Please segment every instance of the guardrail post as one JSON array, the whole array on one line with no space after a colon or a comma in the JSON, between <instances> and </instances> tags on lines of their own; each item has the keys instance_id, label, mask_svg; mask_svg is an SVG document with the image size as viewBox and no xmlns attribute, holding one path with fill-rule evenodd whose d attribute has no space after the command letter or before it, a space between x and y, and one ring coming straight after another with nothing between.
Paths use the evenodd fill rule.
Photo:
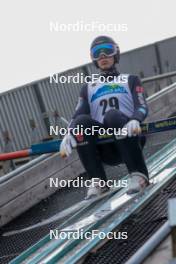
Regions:
<instances>
[{"instance_id":1,"label":"guardrail post","mask_svg":"<svg viewBox=\"0 0 176 264\"><path fill-rule=\"evenodd\" d=\"M30 133L31 140L31 144L33 144L38 143L37 132L37 127L36 123L34 119L30 119L29 121L31 129L31 135Z\"/></svg>"},{"instance_id":2,"label":"guardrail post","mask_svg":"<svg viewBox=\"0 0 176 264\"><path fill-rule=\"evenodd\" d=\"M42 116L43 114L43 119L48 135L49 135L50 120L49 119L47 116L46 114L45 116L46 110L46 108L45 103L42 96L38 83L36 83L33 85L33 89L35 93L38 103L38 105L40 109Z\"/></svg>"},{"instance_id":3,"label":"guardrail post","mask_svg":"<svg viewBox=\"0 0 176 264\"><path fill-rule=\"evenodd\" d=\"M64 127L67 127L69 123L67 119L62 116L60 116L59 112L56 108L53 112L53 115L55 119L55 125L58 125L59 123L60 127L63 127L64 124Z\"/></svg>"},{"instance_id":4,"label":"guardrail post","mask_svg":"<svg viewBox=\"0 0 176 264\"><path fill-rule=\"evenodd\" d=\"M161 56L159 48L158 43L155 43L154 45L156 57L157 63L158 73L161 74L163 73L161 60Z\"/></svg>"},{"instance_id":5,"label":"guardrail post","mask_svg":"<svg viewBox=\"0 0 176 264\"><path fill-rule=\"evenodd\" d=\"M4 153L6 152L10 152L12 149L12 142L8 131L7 130L2 133L4 142L5 143L3 151ZM2 165L2 168L3 174L7 174L8 173L16 168L15 164L13 160L7 160L9 161L4 161Z\"/></svg>"}]
</instances>

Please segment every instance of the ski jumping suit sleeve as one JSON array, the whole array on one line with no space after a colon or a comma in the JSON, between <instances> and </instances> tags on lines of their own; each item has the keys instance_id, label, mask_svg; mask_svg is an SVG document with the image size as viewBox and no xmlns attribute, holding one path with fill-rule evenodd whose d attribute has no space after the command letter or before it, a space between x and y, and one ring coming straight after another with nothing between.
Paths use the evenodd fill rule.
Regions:
<instances>
[{"instance_id":1,"label":"ski jumping suit sleeve","mask_svg":"<svg viewBox=\"0 0 176 264\"><path fill-rule=\"evenodd\" d=\"M144 87L143 89L140 79L139 80L138 76L132 75L130 75L128 80L129 86L131 90L132 98L133 96L134 108L134 112L130 119L135 119L141 122L147 117L148 113L148 107L146 101L144 91Z\"/></svg>"},{"instance_id":2,"label":"ski jumping suit sleeve","mask_svg":"<svg viewBox=\"0 0 176 264\"><path fill-rule=\"evenodd\" d=\"M88 114L86 115L90 114L90 109L88 101L87 90L87 84L86 84L84 85L83 85L80 92L80 96L79 96L77 105L75 111L74 115L73 115L69 125L69 127L73 127L74 125L74 121L76 117L83 114Z\"/></svg>"}]
</instances>

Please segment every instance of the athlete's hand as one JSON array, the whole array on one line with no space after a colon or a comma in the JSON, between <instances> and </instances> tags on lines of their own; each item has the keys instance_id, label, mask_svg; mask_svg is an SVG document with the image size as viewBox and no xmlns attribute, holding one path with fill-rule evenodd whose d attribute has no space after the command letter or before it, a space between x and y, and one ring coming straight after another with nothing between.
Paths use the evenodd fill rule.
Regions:
<instances>
[{"instance_id":1,"label":"athlete's hand","mask_svg":"<svg viewBox=\"0 0 176 264\"><path fill-rule=\"evenodd\" d=\"M66 157L66 156L68 157L72 152L72 148L76 147L77 145L77 143L75 139L71 134L66 134L68 135L65 135L60 146L60 156L62 157Z\"/></svg>"},{"instance_id":2,"label":"athlete's hand","mask_svg":"<svg viewBox=\"0 0 176 264\"><path fill-rule=\"evenodd\" d=\"M126 126L127 130L128 137L136 136L140 134L141 133L141 129L139 121L135 120L131 120L124 126L125 128Z\"/></svg>"}]
</instances>

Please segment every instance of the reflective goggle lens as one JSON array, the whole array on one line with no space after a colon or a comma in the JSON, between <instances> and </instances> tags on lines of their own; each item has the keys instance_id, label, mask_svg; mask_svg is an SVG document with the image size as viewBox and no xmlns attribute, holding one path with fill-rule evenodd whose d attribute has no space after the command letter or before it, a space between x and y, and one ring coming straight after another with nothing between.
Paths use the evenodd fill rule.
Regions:
<instances>
[{"instance_id":1,"label":"reflective goggle lens","mask_svg":"<svg viewBox=\"0 0 176 264\"><path fill-rule=\"evenodd\" d=\"M101 44L99 45L98 45L92 48L91 51L92 56L93 60L95 60L99 59L100 55L104 54L104 55L108 56L112 56L116 54L116 49L115 45L111 44Z\"/></svg>"}]
</instances>

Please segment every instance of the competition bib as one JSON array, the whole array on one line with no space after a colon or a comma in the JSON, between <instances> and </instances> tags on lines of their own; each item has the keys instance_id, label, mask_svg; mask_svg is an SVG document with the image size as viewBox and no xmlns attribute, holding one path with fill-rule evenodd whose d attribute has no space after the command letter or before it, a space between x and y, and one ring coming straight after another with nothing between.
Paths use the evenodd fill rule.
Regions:
<instances>
[{"instance_id":1,"label":"competition bib","mask_svg":"<svg viewBox=\"0 0 176 264\"><path fill-rule=\"evenodd\" d=\"M128 79L129 75L124 74L120 74L119 76L115 78L112 82L106 82L102 83L98 82L89 84L88 87L88 99L90 107L90 113L92 118L102 123L104 118L105 113L111 109L117 109L119 110L126 115L126 116L131 117L134 111L134 105L132 96L128 83Z\"/></svg>"}]
</instances>

